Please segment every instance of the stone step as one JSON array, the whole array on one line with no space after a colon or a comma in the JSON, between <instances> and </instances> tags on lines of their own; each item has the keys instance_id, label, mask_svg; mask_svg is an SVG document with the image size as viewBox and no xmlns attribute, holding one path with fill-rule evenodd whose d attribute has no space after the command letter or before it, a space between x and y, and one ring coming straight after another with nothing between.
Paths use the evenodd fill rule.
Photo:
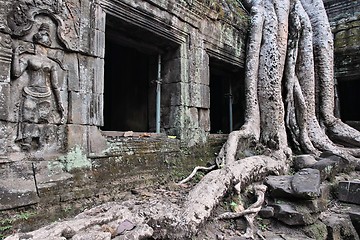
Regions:
<instances>
[{"instance_id":1,"label":"stone step","mask_svg":"<svg viewBox=\"0 0 360 240\"><path fill-rule=\"evenodd\" d=\"M355 180L353 181L341 181L339 182L338 193L338 197L340 201L352 203L356 204L360 204L360 182L359 180Z\"/></svg>"}]
</instances>

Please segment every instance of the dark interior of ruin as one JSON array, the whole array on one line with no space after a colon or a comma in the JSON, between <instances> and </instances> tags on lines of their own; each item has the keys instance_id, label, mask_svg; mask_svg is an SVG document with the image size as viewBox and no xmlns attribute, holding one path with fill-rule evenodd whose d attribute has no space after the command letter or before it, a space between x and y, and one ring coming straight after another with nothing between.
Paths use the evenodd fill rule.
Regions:
<instances>
[{"instance_id":1,"label":"dark interior of ruin","mask_svg":"<svg viewBox=\"0 0 360 240\"><path fill-rule=\"evenodd\" d=\"M155 131L156 93L156 84L158 65L158 54L164 55L170 49L174 48L174 45L153 33L127 23L117 18L110 15L106 21L105 66L104 101L104 125L101 130L112 131L122 131L151 132Z\"/></svg>"},{"instance_id":2,"label":"dark interior of ruin","mask_svg":"<svg viewBox=\"0 0 360 240\"><path fill-rule=\"evenodd\" d=\"M231 98L232 106L232 129L235 130L240 128L244 121L245 102L244 87L244 76L243 69L220 61L214 58L210 58L210 109L210 118L211 124L210 133L230 133L230 110L229 103ZM230 84L231 86L231 95L230 92Z\"/></svg>"},{"instance_id":3,"label":"dark interior of ruin","mask_svg":"<svg viewBox=\"0 0 360 240\"><path fill-rule=\"evenodd\" d=\"M359 92L360 86L360 81L356 79L351 80L339 79L338 82L338 91L340 103L340 111L341 119L346 122L347 121L360 121L360 110L359 112L360 104L360 96Z\"/></svg>"},{"instance_id":4,"label":"dark interior of ruin","mask_svg":"<svg viewBox=\"0 0 360 240\"><path fill-rule=\"evenodd\" d=\"M123 131L127 130L140 131L148 131L148 120L149 116L148 109L148 89L149 81L148 76L149 70L149 60L150 56L143 53L133 48L125 47L107 39L106 44L105 85L104 104L104 130L110 130Z\"/></svg>"}]
</instances>

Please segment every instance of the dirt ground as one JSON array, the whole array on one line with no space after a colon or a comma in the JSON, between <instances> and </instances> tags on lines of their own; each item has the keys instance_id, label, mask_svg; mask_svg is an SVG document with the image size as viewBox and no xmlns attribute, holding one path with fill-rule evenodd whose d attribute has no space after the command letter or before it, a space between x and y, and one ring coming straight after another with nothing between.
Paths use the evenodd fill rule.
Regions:
<instances>
[{"instance_id":1,"label":"dirt ground","mask_svg":"<svg viewBox=\"0 0 360 240\"><path fill-rule=\"evenodd\" d=\"M115 212L118 216L127 217L131 219L135 209L139 210L144 207L148 208L154 203L162 201L181 206L186 198L188 193L197 180L191 182L180 186L173 183L138 189L132 189L126 192L120 201L105 204L106 208L111 208L112 205L124 210L124 213ZM237 219L227 220L214 220L216 216L232 209L231 204L234 198L230 193L223 198L208 221L201 227L199 232L191 239L196 240L237 240L246 239L241 236L245 233L247 224L243 217ZM254 239L280 240L327 239L320 233L314 233L314 228L312 226L296 227L290 227L274 219L264 219L256 216L255 223L257 230ZM102 229L111 222L116 222L116 216L113 214L111 221L104 215L104 219L98 218L99 210L102 206L86 210L77 217L62 220L57 223L43 227L26 235L20 233L12 235L8 240L19 239L24 239L23 236L33 236L35 237L26 239L48 239L35 236L43 236L38 232L45 231L51 232L64 231L59 229L69 226L81 219L83 225L79 225L78 229L88 229L85 231L93 231L97 225L97 230ZM341 203L334 196L328 200L328 209L321 214L330 214L345 213L351 211L360 212L360 206L349 204ZM244 203L245 208L256 200L249 187L241 196ZM345 180L360 179L360 172L353 172L349 174L341 174L336 177L335 185L338 180ZM326 230L326 226L319 221L314 224L321 227L315 231L315 232L322 228ZM86 216L89 216L89 222L86 222ZM136 217L132 220L135 224ZM144 238L148 240L154 238ZM78 238L82 240L87 238ZM122 238L113 238L117 240ZM155 205L154 209L158 209ZM96 216L96 220L92 219ZM137 226L141 226L140 222ZM161 210L166 212L166 209ZM127 239L133 238L123 238Z\"/></svg>"}]
</instances>

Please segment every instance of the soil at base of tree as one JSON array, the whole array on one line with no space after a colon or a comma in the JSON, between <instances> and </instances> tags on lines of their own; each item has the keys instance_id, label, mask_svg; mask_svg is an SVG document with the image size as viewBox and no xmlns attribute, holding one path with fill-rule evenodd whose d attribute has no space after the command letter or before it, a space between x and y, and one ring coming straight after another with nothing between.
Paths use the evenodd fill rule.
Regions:
<instances>
[{"instance_id":1,"label":"soil at base of tree","mask_svg":"<svg viewBox=\"0 0 360 240\"><path fill-rule=\"evenodd\" d=\"M142 208L146 208L146 213L156 213L160 208L156 204L160 205L164 202L180 206L182 205L188 193L195 183L191 182L188 184L179 186L173 183L165 185L137 189L133 189L125 194L123 201L112 202L101 205L85 211L76 217L63 220L54 224L48 225L29 233L19 233L11 236L9 240L18 239L23 239L24 236L43 236L45 232L50 230L53 235L47 237L56 237L59 229L65 229L69 226L74 229L83 227L79 232L73 232L69 231L71 236L75 236L81 232L94 232L94 237L97 236L95 232L102 233L112 232L113 236L112 239L129 239L120 237L123 235L114 235L114 223L119 225L129 218L135 228L124 232L131 237L131 232L147 223L145 218L138 222L132 219L132 214L138 214ZM201 226L199 232L191 239L196 240L234 240L247 239L242 237L246 228L246 221L241 217L237 219L227 220L214 220L216 216L228 211L231 211L233 199L231 192L225 196L214 210L210 219ZM274 219L265 219L257 217L255 221L257 232L254 237L261 240L265 239L270 240L284 239L288 240L311 239L327 239L319 234L316 238L307 232L305 227L290 227ZM360 206L351 204L340 203L335 197L328 200L328 208L322 214L331 214L346 213L350 211L360 212ZM254 197L249 188L245 188L242 197L245 208L255 201ZM348 174L339 174L333 184L340 180L360 179L360 172L356 171ZM110 209L111 207L121 209L116 211L119 217L110 220L106 214L102 214L103 209ZM138 239L154 239L151 237ZM63 232L61 236L67 231L61 230ZM77 223L81 219L81 224ZM43 238L35 238L40 240ZM168 209L164 208L165 212Z\"/></svg>"}]
</instances>

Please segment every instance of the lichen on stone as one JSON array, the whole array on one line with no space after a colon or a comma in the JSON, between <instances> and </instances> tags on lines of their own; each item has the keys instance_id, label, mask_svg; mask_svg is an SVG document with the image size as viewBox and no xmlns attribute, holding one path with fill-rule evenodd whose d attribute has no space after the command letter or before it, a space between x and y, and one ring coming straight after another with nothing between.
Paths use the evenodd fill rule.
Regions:
<instances>
[{"instance_id":1,"label":"lichen on stone","mask_svg":"<svg viewBox=\"0 0 360 240\"><path fill-rule=\"evenodd\" d=\"M83 169L87 169L92 168L92 164L90 160L87 157L83 150L78 146L71 150L64 156L60 158L60 160L63 164L64 165L64 169L69 172L73 170Z\"/></svg>"}]
</instances>

